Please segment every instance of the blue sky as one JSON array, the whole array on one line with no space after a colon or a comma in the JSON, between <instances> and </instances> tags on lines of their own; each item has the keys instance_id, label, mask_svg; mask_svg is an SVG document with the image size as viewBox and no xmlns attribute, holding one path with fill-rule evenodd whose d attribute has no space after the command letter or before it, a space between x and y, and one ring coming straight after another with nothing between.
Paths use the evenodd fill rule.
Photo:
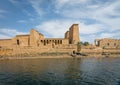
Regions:
<instances>
[{"instance_id":1,"label":"blue sky","mask_svg":"<svg viewBox=\"0 0 120 85\"><path fill-rule=\"evenodd\" d=\"M0 3L0 39L9 38L11 38L18 34L28 34L30 29L33 28L37 30L41 33L45 35L45 37L64 37L64 34L69 28L72 24L77 23L79 24L80 38L81 41L88 41L91 43L93 43L94 39L99 38L113 38L120 39L120 0L1 0Z\"/></svg>"}]
</instances>

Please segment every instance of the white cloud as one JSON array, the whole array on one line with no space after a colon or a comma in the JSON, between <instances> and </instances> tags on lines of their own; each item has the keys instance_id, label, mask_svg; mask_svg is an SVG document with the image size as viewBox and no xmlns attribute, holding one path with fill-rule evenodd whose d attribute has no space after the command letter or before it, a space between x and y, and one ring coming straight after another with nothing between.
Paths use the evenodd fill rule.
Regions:
<instances>
[{"instance_id":1,"label":"white cloud","mask_svg":"<svg viewBox=\"0 0 120 85\"><path fill-rule=\"evenodd\" d=\"M38 24L38 20L40 22L38 19L40 17L41 20L41 22L40 24L36 26L37 29L47 37L64 37L64 34L74 22L79 24L80 32L80 37L82 41L87 41L94 42L92 41L96 38L105 38L109 37L120 38L119 35L120 33L116 31L120 31L120 23L119 25L120 19L120 0L105 0L107 1L99 0L53 0L55 1L49 0L52 2L48 3L48 2L44 4L43 2L46 0L26 0L29 2L36 12L35 13L33 11L33 14L29 11L22 11L31 17L27 20L34 21L32 22L36 21ZM17 30L11 29L5 29L1 31L3 32L2 33L10 35L22 34L22 32L18 32ZM19 1L17 0L9 0L13 3L17 3ZM19 20L20 23L27 22L24 20ZM4 12L3 13L0 9L0 16L2 16ZM49 11L51 12L46 12L48 8L48 7L51 7ZM37 13L39 16L39 17L35 15L33 20L33 15L36 14ZM45 17L41 17L41 16L45 14L47 15ZM49 6L48 5L48 4L52 4ZM50 14L46 14L46 13L50 13ZM90 18L91 20L90 22L89 20ZM94 21L93 23L92 21L93 19ZM54 18L59 17L56 19ZM42 8L45 7L47 8ZM48 16L50 15L50 17ZM43 6L44 5L46 6ZM45 21L42 21L43 20ZM85 23L86 22L88 23Z\"/></svg>"},{"instance_id":2,"label":"white cloud","mask_svg":"<svg viewBox=\"0 0 120 85\"><path fill-rule=\"evenodd\" d=\"M20 32L14 29L5 28L1 28L0 30L0 34L1 36L0 37L1 39L6 38L15 37L13 36L24 34L29 34L25 32Z\"/></svg>"},{"instance_id":3,"label":"white cloud","mask_svg":"<svg viewBox=\"0 0 120 85\"><path fill-rule=\"evenodd\" d=\"M33 17L33 15L35 15L35 11L37 15L38 14L40 16L41 16L45 13L43 9L44 9L46 8L42 8L41 5L45 3L42 2L45 0L9 0L11 3L17 7L20 7L18 8L22 9L22 11L26 14L31 17ZM36 11L27 10L26 10L28 6L30 6L31 4L31 7ZM30 9L31 9L31 8L30 7ZM34 13L34 14L33 14L33 13Z\"/></svg>"},{"instance_id":4,"label":"white cloud","mask_svg":"<svg viewBox=\"0 0 120 85\"><path fill-rule=\"evenodd\" d=\"M109 28L110 31L112 31L120 29L120 23L119 25L120 19L120 0L116 0L114 1L108 0L105 2L104 2L101 0L102 1L97 1L97 0L93 2L93 0L77 0L79 1L71 0L56 0L55 5L56 9L56 13L57 13L63 16L73 19L81 19L85 18L86 20L88 19L92 19L102 23L104 23L105 26L109 26L106 28Z\"/></svg>"},{"instance_id":5,"label":"white cloud","mask_svg":"<svg viewBox=\"0 0 120 85\"><path fill-rule=\"evenodd\" d=\"M64 33L68 30L69 30L70 26L75 23L79 24L79 27L80 37L82 41L88 41L93 42L94 39L98 37L99 37L99 33L103 31L104 30L104 26L103 26L100 24L95 24L89 25L83 23L83 22L72 20L74 21L68 20L50 20L52 21L48 21L44 22L37 26L36 27L39 31L40 32L44 34L46 38L47 37L50 36L55 38L59 38L64 37Z\"/></svg>"},{"instance_id":6,"label":"white cloud","mask_svg":"<svg viewBox=\"0 0 120 85\"><path fill-rule=\"evenodd\" d=\"M109 26L109 30L113 31L116 30L120 29L120 23L119 25L120 19L120 10L116 10L118 7L119 9L120 1L116 1L116 2L110 4L105 6L106 7L102 7L101 9L96 10L96 12L94 14L97 16L93 16L93 18L102 22ZM112 17L113 15L113 19Z\"/></svg>"},{"instance_id":7,"label":"white cloud","mask_svg":"<svg viewBox=\"0 0 120 85\"><path fill-rule=\"evenodd\" d=\"M58 9L58 10L67 6L68 7L69 6L73 6L79 4L85 4L83 3L87 2L91 0L54 0L54 2L53 2L55 5L56 9Z\"/></svg>"},{"instance_id":8,"label":"white cloud","mask_svg":"<svg viewBox=\"0 0 120 85\"><path fill-rule=\"evenodd\" d=\"M80 41L86 42L84 41L86 41L92 44L94 44L94 40L99 37L96 36L98 35L90 34L92 35L84 36L80 36Z\"/></svg>"},{"instance_id":9,"label":"white cloud","mask_svg":"<svg viewBox=\"0 0 120 85\"><path fill-rule=\"evenodd\" d=\"M73 22L72 21L68 21L60 20L61 21L57 20L51 20L53 21L48 21L44 22L37 26L36 27L37 29L45 33L48 33L44 36L50 35L52 37L57 37L55 38L60 37L64 37L64 33L68 30L69 30L69 26L73 24Z\"/></svg>"},{"instance_id":10,"label":"white cloud","mask_svg":"<svg viewBox=\"0 0 120 85\"><path fill-rule=\"evenodd\" d=\"M108 32L106 32L98 34L92 34L88 35L80 36L80 40L83 41L87 41L91 43L92 44L93 44L95 39L100 39L107 38L120 39L119 34L120 36L120 31L116 31L118 32L112 32L114 33Z\"/></svg>"},{"instance_id":11,"label":"white cloud","mask_svg":"<svg viewBox=\"0 0 120 85\"><path fill-rule=\"evenodd\" d=\"M44 22L37 26L37 28L40 28L38 29L46 32L49 33L51 32L51 35L55 35L52 33L55 33L50 31L56 31L57 32L58 31L57 35L61 35L59 33L59 31L63 33L66 31L64 30L69 30L69 28L72 24L77 23L79 24L80 33L83 34L92 34L100 32L104 30L104 26L103 26L100 24L95 24L89 25L85 24L82 22L78 21L64 20L50 20L52 21L48 21Z\"/></svg>"},{"instance_id":12,"label":"white cloud","mask_svg":"<svg viewBox=\"0 0 120 85\"><path fill-rule=\"evenodd\" d=\"M95 34L103 31L104 30L104 26L101 24L94 24L88 25L83 23L79 23L80 29L80 33L83 34Z\"/></svg>"},{"instance_id":13,"label":"white cloud","mask_svg":"<svg viewBox=\"0 0 120 85\"><path fill-rule=\"evenodd\" d=\"M100 37L98 38L119 38L120 32L120 31L116 31L118 32L113 32L111 33L107 32L105 33L101 33Z\"/></svg>"},{"instance_id":14,"label":"white cloud","mask_svg":"<svg viewBox=\"0 0 120 85\"><path fill-rule=\"evenodd\" d=\"M0 34L0 39L10 39L12 37L2 34Z\"/></svg>"},{"instance_id":15,"label":"white cloud","mask_svg":"<svg viewBox=\"0 0 120 85\"><path fill-rule=\"evenodd\" d=\"M120 19L119 18L115 19L117 18L111 18L107 16L120 16L120 11L116 11L116 8L119 8L120 2L119 0L111 1L113 0L106 0L104 3L102 0L100 1L95 0L97 1L91 0L54 0L53 2L52 0L50 4L54 5L55 8L53 9L51 9L51 11L55 11L54 12L66 17L67 17L71 19L79 19L84 18L95 19L95 20L100 22L106 24L106 25L111 30L119 29L120 25L118 22L120 22ZM47 8L43 8L42 5L44 1L45 0L28 0L37 13L41 16L45 14L46 14L46 10L48 7L48 5L44 6Z\"/></svg>"},{"instance_id":16,"label":"white cloud","mask_svg":"<svg viewBox=\"0 0 120 85\"><path fill-rule=\"evenodd\" d=\"M41 16L45 13L42 8L41 6L42 0L29 0L29 2L38 14Z\"/></svg>"}]
</instances>

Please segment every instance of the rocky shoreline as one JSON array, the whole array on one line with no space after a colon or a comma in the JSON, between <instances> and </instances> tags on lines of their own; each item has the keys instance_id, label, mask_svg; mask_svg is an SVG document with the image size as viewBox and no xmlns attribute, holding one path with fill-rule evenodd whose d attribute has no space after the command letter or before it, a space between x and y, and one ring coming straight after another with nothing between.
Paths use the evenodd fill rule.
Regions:
<instances>
[{"instance_id":1,"label":"rocky shoreline","mask_svg":"<svg viewBox=\"0 0 120 85\"><path fill-rule=\"evenodd\" d=\"M93 53L92 54L86 53L86 55L76 55L75 53L75 56L72 56L71 53L65 53L55 52L51 53L47 52L45 53L37 53L25 54L27 53L22 54L10 55L0 55L0 60L4 60L19 59L32 59L47 58L114 58L119 57L120 59L120 54L114 54L108 53L104 54L98 53L97 54Z\"/></svg>"}]
</instances>

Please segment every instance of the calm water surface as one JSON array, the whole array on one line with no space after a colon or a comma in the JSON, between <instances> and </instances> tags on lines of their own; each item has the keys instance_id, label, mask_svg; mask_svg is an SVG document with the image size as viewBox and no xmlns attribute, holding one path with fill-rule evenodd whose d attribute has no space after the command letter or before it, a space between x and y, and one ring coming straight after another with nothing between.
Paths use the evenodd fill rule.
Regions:
<instances>
[{"instance_id":1,"label":"calm water surface","mask_svg":"<svg viewBox=\"0 0 120 85\"><path fill-rule=\"evenodd\" d=\"M82 59L43 59L25 60L8 60L0 61L0 85L120 85L120 58L103 58L99 59L95 58L84 58Z\"/></svg>"}]
</instances>

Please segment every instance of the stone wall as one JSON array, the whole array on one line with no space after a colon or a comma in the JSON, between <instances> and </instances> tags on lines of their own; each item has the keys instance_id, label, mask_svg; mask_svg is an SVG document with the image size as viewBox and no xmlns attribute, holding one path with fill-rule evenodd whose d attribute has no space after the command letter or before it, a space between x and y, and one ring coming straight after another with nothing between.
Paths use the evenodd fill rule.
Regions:
<instances>
[{"instance_id":1,"label":"stone wall","mask_svg":"<svg viewBox=\"0 0 120 85\"><path fill-rule=\"evenodd\" d=\"M65 39L69 39L69 32L68 30L65 34Z\"/></svg>"},{"instance_id":2,"label":"stone wall","mask_svg":"<svg viewBox=\"0 0 120 85\"><path fill-rule=\"evenodd\" d=\"M107 38L103 39L96 39L95 41L95 45L99 47L106 48L120 48L120 40L118 39L112 39Z\"/></svg>"},{"instance_id":3,"label":"stone wall","mask_svg":"<svg viewBox=\"0 0 120 85\"><path fill-rule=\"evenodd\" d=\"M30 47L34 48L34 52L36 50L40 52L42 52L44 49L45 51L48 50L50 51L51 49L55 51L55 50L60 51L67 51L76 49L76 43L79 42L79 31L78 24L74 24L70 27L69 31L68 31L65 33L65 37L63 38L44 38L44 35L33 29L30 30L30 34L24 35L16 35L14 38L10 39L4 39L0 40L0 46L2 47L6 47L6 49L13 49L14 53L16 52L17 53L24 53L24 51L23 51L25 48L29 51L31 50L28 50L32 48ZM23 50L21 50L22 48ZM37 50L38 49L40 50Z\"/></svg>"},{"instance_id":4,"label":"stone wall","mask_svg":"<svg viewBox=\"0 0 120 85\"><path fill-rule=\"evenodd\" d=\"M12 39L0 39L0 47L12 46Z\"/></svg>"},{"instance_id":5,"label":"stone wall","mask_svg":"<svg viewBox=\"0 0 120 85\"><path fill-rule=\"evenodd\" d=\"M33 29L31 29L30 32L30 46L38 46L38 42L40 37L39 35L39 32Z\"/></svg>"},{"instance_id":6,"label":"stone wall","mask_svg":"<svg viewBox=\"0 0 120 85\"><path fill-rule=\"evenodd\" d=\"M13 41L14 41L14 45L21 46L29 46L30 42L29 44L30 38L29 40L29 35L16 35L16 36Z\"/></svg>"},{"instance_id":7,"label":"stone wall","mask_svg":"<svg viewBox=\"0 0 120 85\"><path fill-rule=\"evenodd\" d=\"M79 36L79 29L78 24L74 24L70 27L69 32L69 44L76 44L80 41Z\"/></svg>"}]
</instances>

